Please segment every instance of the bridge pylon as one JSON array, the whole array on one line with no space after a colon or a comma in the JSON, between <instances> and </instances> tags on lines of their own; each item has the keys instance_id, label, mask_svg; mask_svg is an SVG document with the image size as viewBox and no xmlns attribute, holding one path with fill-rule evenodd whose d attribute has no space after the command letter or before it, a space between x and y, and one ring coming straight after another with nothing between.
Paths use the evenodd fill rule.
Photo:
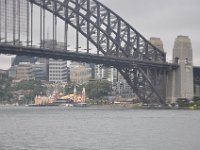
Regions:
<instances>
[{"instance_id":1,"label":"bridge pylon","mask_svg":"<svg viewBox=\"0 0 200 150\"><path fill-rule=\"evenodd\" d=\"M194 94L194 90L193 75L193 58L192 54L193 54L192 50L191 41L189 37L185 36L178 36L175 41L173 52L173 63L175 63L179 65L179 68L176 69L171 71L168 76L167 98L167 101L171 103L175 103L178 98L181 98L192 99Z\"/></svg>"}]
</instances>

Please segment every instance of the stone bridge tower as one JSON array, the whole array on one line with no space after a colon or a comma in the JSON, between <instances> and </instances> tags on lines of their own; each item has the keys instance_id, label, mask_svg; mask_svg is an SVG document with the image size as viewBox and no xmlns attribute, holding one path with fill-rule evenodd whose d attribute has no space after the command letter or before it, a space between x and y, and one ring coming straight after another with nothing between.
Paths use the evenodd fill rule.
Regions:
<instances>
[{"instance_id":1,"label":"stone bridge tower","mask_svg":"<svg viewBox=\"0 0 200 150\"><path fill-rule=\"evenodd\" d=\"M168 76L167 98L167 101L172 103L175 102L176 102L177 98L183 98L192 99L194 94L193 72L193 56L191 42L190 38L187 36L178 36L175 41L174 45L173 54L173 63L177 63L179 66L180 67L175 70L171 71Z\"/></svg>"}]
</instances>

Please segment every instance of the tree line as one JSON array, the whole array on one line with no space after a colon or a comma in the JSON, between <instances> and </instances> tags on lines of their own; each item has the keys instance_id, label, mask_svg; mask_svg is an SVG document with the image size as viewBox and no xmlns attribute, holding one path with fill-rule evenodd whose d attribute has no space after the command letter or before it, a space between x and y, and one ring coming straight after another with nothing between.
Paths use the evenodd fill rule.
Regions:
<instances>
[{"instance_id":1,"label":"tree line","mask_svg":"<svg viewBox=\"0 0 200 150\"><path fill-rule=\"evenodd\" d=\"M29 104L30 103L34 100L35 96L40 95L40 96L45 95L46 95L47 90L47 86L40 81L32 80L26 81L26 80L16 83L12 83L12 80L8 79L3 79L5 80L0 80L0 103L11 103L9 104L15 103L19 101L19 97L21 94L24 98L20 99L21 103L25 104ZM93 99L100 99L105 97L109 95L112 91L112 83L106 80L92 80L88 82L87 83L78 85L72 82L71 82L66 85L64 89L65 95L72 94L74 93L74 87L76 87L77 93L77 94L81 94L84 87L86 90L86 94L88 98Z\"/></svg>"}]
</instances>

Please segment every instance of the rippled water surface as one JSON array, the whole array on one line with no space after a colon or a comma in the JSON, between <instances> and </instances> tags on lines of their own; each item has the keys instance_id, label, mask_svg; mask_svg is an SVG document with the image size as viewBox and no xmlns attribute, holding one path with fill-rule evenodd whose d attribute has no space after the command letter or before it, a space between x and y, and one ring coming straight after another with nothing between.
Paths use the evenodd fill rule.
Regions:
<instances>
[{"instance_id":1,"label":"rippled water surface","mask_svg":"<svg viewBox=\"0 0 200 150\"><path fill-rule=\"evenodd\" d=\"M123 110L92 108L63 108L50 107L44 108L16 107L0 107L0 150L200 150L200 111L154 110Z\"/></svg>"}]
</instances>

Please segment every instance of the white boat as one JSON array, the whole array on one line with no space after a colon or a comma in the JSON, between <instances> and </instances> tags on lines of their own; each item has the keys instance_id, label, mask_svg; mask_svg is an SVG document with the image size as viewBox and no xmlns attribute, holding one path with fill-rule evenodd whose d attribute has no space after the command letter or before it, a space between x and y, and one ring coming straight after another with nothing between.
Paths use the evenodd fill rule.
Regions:
<instances>
[{"instance_id":1,"label":"white boat","mask_svg":"<svg viewBox=\"0 0 200 150\"><path fill-rule=\"evenodd\" d=\"M87 107L88 106L87 103L76 103L75 102L74 107Z\"/></svg>"},{"instance_id":2,"label":"white boat","mask_svg":"<svg viewBox=\"0 0 200 150\"><path fill-rule=\"evenodd\" d=\"M74 104L67 103L65 106L68 107L74 107Z\"/></svg>"}]
</instances>

